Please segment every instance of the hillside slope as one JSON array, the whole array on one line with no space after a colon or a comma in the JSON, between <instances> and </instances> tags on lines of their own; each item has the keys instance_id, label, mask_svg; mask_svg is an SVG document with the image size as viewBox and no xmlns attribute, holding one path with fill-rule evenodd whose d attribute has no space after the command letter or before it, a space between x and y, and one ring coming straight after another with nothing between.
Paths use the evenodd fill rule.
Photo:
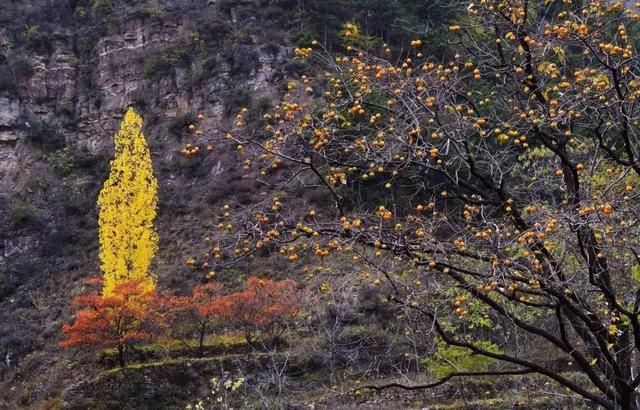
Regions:
<instances>
[{"instance_id":1,"label":"hillside slope","mask_svg":"<svg viewBox=\"0 0 640 410\"><path fill-rule=\"evenodd\" d=\"M96 197L113 151L112 137L126 107L133 104L145 118L145 132L151 146L155 170L160 183L158 228L162 244L154 267L162 285L177 290L186 288L202 278L182 264L206 230L198 221L204 220L209 208L232 196L255 191L255 184L244 179L230 154L222 152L186 162L178 152L188 140L185 131L197 112L206 114L205 130L223 121L242 106L264 107L269 96L277 94L277 87L289 73L287 40L291 11L286 2L228 2L218 5L202 0L126 2L33 0L25 2L3 2L0 13L0 291L0 401L28 406L56 393L78 373L61 370L67 356L57 346L61 324L69 318L68 298L80 290L79 280L99 272L97 261Z\"/></svg>"}]
</instances>

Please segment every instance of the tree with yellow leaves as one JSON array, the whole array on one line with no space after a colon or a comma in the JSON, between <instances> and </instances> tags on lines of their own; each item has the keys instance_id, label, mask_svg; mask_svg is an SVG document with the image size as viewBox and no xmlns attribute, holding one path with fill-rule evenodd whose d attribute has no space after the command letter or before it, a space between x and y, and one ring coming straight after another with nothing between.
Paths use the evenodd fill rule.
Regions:
<instances>
[{"instance_id":1,"label":"tree with yellow leaves","mask_svg":"<svg viewBox=\"0 0 640 410\"><path fill-rule=\"evenodd\" d=\"M150 271L149 267L158 246L158 236L154 227L154 221L156 214L158 184L154 176L149 148L142 132L142 118L133 109L129 108L118 131L115 135L115 155L111 163L110 176L105 182L98 198L99 218L100 259L104 277L103 295L108 296L112 294L116 286L123 281L132 280L139 281L146 290L153 290L155 286L155 277Z\"/></svg>"}]
</instances>

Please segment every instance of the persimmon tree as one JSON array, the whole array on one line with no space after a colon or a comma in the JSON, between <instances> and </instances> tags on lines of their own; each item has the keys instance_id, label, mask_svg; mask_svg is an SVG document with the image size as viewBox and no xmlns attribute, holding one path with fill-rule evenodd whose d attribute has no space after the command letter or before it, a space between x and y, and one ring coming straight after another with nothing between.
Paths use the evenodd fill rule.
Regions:
<instances>
[{"instance_id":1,"label":"persimmon tree","mask_svg":"<svg viewBox=\"0 0 640 410\"><path fill-rule=\"evenodd\" d=\"M108 296L102 295L96 290L86 294L78 296L71 301L71 306L77 309L73 323L63 325L63 333L66 338L59 344L63 347L68 348L82 345L117 349L120 367L125 367L127 360L127 351L130 346L142 342L152 340L155 336L153 323L156 318L152 308L155 295L142 281L130 280L117 283L113 290ZM94 283L103 284L100 280Z\"/></svg>"},{"instance_id":2,"label":"persimmon tree","mask_svg":"<svg viewBox=\"0 0 640 410\"><path fill-rule=\"evenodd\" d=\"M488 370L453 372L430 385L416 386L395 384L385 387L426 388L456 377L493 374L504 375L535 373L548 377L576 395L608 409L638 409L640 329L640 280L638 187L640 179L638 128L640 84L637 48L639 13L619 2L564 2L482 0L469 2L467 16L449 27L448 47L453 57L445 61L421 53L422 39L411 41L412 51L399 60L390 61L391 50L384 46L368 51L350 45L344 55L329 55L316 44L295 50L297 58L309 60L309 73L288 84L289 92L273 112L265 115L265 129L254 129L245 120L249 110L243 108L220 142L233 143L245 168L283 192L293 192L295 185L323 187L331 201L320 210L301 215L298 204L279 194L251 208L222 210L219 228L224 235L216 249L231 248L239 260L267 251L279 252L296 264L303 253L319 259L345 258L379 272L392 287L388 299L408 309L448 345L495 361ZM576 381L554 365L518 346L536 347L585 375ZM209 254L217 265L234 262L219 251ZM478 340L477 326L493 329L491 340ZM357 26L345 27L345 38L358 37Z\"/></svg>"},{"instance_id":3,"label":"persimmon tree","mask_svg":"<svg viewBox=\"0 0 640 410\"><path fill-rule=\"evenodd\" d=\"M224 285L216 282L209 282L197 286L192 290L192 294L185 296L174 296L169 301L170 310L175 326L179 327L186 322L191 330L195 330L198 335L198 343L199 355L203 354L205 336L217 322L219 322L225 306L223 296Z\"/></svg>"},{"instance_id":4,"label":"persimmon tree","mask_svg":"<svg viewBox=\"0 0 640 410\"><path fill-rule=\"evenodd\" d=\"M245 289L225 296L223 300L219 301L216 308L230 323L243 330L248 343L252 344L258 341L267 342L276 342L292 326L301 306L296 282L290 279L280 281L253 277L249 277L245 284Z\"/></svg>"},{"instance_id":5,"label":"persimmon tree","mask_svg":"<svg viewBox=\"0 0 640 410\"><path fill-rule=\"evenodd\" d=\"M104 295L109 297L120 282L131 280L137 280L150 291L155 288L155 277L150 271L150 265L157 248L158 238L154 225L157 203L157 181L154 175L150 153L145 137L142 132L142 118L130 107L126 113L119 130L115 135L115 155L110 165L110 173L102 188L98 198L99 216L100 261L104 276Z\"/></svg>"}]
</instances>

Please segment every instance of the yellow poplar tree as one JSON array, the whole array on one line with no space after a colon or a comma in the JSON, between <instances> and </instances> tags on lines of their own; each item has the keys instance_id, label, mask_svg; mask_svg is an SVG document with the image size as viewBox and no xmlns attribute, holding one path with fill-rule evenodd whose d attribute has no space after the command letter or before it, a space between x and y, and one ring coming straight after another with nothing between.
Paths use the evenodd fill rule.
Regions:
<instances>
[{"instance_id":1,"label":"yellow poplar tree","mask_svg":"<svg viewBox=\"0 0 640 410\"><path fill-rule=\"evenodd\" d=\"M102 188L98 198L100 255L101 267L104 273L104 281L103 296L112 295L117 284L127 280L140 280L144 290L153 290L156 280L149 268L154 255L158 247L158 236L154 227L154 221L156 214L158 182L154 176L149 148L142 132L142 118L130 107L124 117L119 130L115 135L115 155L110 164L110 173Z\"/></svg>"}]
</instances>

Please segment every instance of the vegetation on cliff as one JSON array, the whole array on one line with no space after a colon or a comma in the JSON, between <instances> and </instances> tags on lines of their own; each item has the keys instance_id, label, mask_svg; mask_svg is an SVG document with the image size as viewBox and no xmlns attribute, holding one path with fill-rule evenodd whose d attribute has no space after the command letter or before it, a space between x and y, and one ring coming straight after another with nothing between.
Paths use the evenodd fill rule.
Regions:
<instances>
[{"instance_id":1,"label":"vegetation on cliff","mask_svg":"<svg viewBox=\"0 0 640 410\"><path fill-rule=\"evenodd\" d=\"M63 6L109 33L128 16L137 19L119 39L97 40L86 62L160 41L160 53L141 54L121 87L137 91L119 96L103 87L98 107L119 120L128 105L143 113L152 139L145 141L140 118L130 108L116 137L116 155L107 176L105 159L94 177L106 187L87 200L99 213L79 213L78 219L99 220L99 226L84 233L97 244L81 261L57 252L58 259L76 262L61 283L35 289L32 282L16 282L13 262L4 310L32 316L40 311L51 343L37 339L29 349L0 341L21 354L17 367L7 355L8 403L49 408L287 408L301 406L339 407L480 408L506 407L635 409L640 406L638 364L640 321L637 187L640 183L637 99L640 95L637 11L620 3L480 0L465 4L332 0L179 2L69 1ZM74 146L54 131L54 118L72 118L67 108L45 119L31 111L0 127L1 135L24 135L1 149L32 147L65 188L82 179ZM68 16L53 13L52 22L37 21L40 9L27 11L23 26L7 31L37 55L54 55L68 65L55 22ZM28 200L26 191L11 196L9 240L43 228L54 216ZM12 50L0 64L11 76L0 92L11 97L30 92L27 83L40 72L21 68ZM176 38L167 43L144 28L158 23L175 29ZM80 281L96 273L101 260L104 280ZM279 34L270 44L258 45L267 31ZM70 309L60 309L52 322L50 307L70 303ZM170 121L162 121L157 105L172 113ZM77 238L70 250L84 249ZM70 107L66 92L57 94Z\"/></svg>"}]
</instances>

